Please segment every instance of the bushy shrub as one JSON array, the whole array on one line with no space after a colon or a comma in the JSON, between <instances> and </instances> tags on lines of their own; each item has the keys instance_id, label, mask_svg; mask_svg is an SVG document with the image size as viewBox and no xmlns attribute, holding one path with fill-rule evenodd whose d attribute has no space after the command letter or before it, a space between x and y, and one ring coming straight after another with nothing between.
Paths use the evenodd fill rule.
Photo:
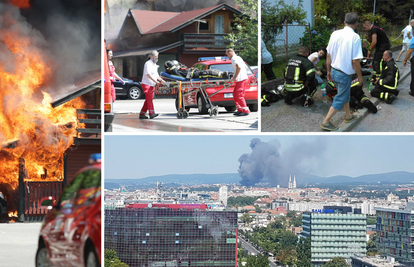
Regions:
<instances>
[{"instance_id":1,"label":"bushy shrub","mask_svg":"<svg viewBox=\"0 0 414 267\"><path fill-rule=\"evenodd\" d=\"M333 30L331 27L323 26L316 26L311 28L311 53L314 52L318 51L319 48L323 46L327 46L329 42L330 37ZM301 45L309 47L309 33L306 29L303 36L300 40Z\"/></svg>"}]
</instances>

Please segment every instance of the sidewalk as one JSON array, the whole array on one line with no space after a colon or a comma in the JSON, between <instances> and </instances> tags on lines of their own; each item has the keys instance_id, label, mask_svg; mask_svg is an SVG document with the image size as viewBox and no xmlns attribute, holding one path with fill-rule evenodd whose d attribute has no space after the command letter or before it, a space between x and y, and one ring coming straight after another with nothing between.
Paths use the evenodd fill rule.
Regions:
<instances>
[{"instance_id":1,"label":"sidewalk","mask_svg":"<svg viewBox=\"0 0 414 267\"><path fill-rule=\"evenodd\" d=\"M327 113L332 103L332 100L325 103L322 100L322 93L319 89L314 96L315 104L308 108L302 107L299 103L300 99L298 98L293 101L293 105L286 105L283 100L279 101L275 103L271 103L271 107L261 107L261 126L262 132L325 132L319 127ZM344 123L345 113L344 111L340 111L333 117L332 122L335 125L339 125L340 129L337 132L345 132L350 131L368 115L369 111L364 108L353 114L359 115L357 119L351 123ZM403 67L401 62L396 62L400 72L400 83L410 75L410 65ZM370 75L362 77L364 78L364 84L363 88L365 93L375 105L378 105L379 100L371 97L367 89L369 83ZM395 61L400 50L397 48L393 48L399 50L393 52L393 57ZM398 101L396 101L395 105L398 105Z\"/></svg>"}]
</instances>

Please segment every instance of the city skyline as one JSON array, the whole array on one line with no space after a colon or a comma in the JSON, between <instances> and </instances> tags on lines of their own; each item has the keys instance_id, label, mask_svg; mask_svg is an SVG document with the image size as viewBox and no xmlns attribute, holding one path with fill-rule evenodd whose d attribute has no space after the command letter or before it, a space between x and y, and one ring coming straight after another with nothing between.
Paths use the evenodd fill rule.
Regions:
<instances>
[{"instance_id":1,"label":"city skyline","mask_svg":"<svg viewBox=\"0 0 414 267\"><path fill-rule=\"evenodd\" d=\"M340 136L302 135L288 136L284 135L272 136L265 135L217 136L194 135L176 136L165 136L161 135L151 136L120 136L113 135L105 137L105 179L124 179L129 178L138 179L153 176L172 174L206 174L237 173L240 166L239 158L245 154L259 162L267 161L276 155L275 164L280 164L277 173L282 173L279 169L285 168L288 174L300 172L323 177L329 177L340 175L355 177L367 174L375 174L399 171L414 172L414 166L411 162L410 151L414 150L414 137L402 135L397 138L386 135L367 136L363 135ZM260 143L269 151L259 156L250 147L254 138L260 139ZM293 164L290 168L286 168L286 164ZM270 171L275 168L270 164ZM281 174L282 179L287 178Z\"/></svg>"}]
</instances>

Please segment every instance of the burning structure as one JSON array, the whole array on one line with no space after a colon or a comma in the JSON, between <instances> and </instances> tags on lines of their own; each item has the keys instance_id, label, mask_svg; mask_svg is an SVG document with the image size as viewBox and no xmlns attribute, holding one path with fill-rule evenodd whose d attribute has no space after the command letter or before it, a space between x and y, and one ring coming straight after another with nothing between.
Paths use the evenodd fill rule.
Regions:
<instances>
[{"instance_id":1,"label":"burning structure","mask_svg":"<svg viewBox=\"0 0 414 267\"><path fill-rule=\"evenodd\" d=\"M65 178L70 178L71 166L65 164L71 152L81 144L94 144L93 152L100 152L100 128L91 131L87 130L91 123L96 127L98 120L90 118L92 112L95 119L100 108L100 50L96 48L100 46L100 1L82 1L10 0L0 4L0 150L0 188L9 200L9 211L15 213L17 209L17 200L24 202L17 195L18 189L24 193L30 194L29 186L25 192L22 182L41 181L64 182ZM83 164L71 164L76 168L87 164L89 154L84 157L75 156L85 160ZM93 132L95 140L86 142L84 138L90 137ZM41 195L37 191L36 196L40 199Z\"/></svg>"}]
</instances>

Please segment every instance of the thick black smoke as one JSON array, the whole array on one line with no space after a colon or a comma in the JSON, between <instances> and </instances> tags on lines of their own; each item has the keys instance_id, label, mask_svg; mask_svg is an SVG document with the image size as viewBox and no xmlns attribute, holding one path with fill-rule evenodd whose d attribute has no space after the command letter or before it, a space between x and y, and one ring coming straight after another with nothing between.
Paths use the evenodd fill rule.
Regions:
<instances>
[{"instance_id":1,"label":"thick black smoke","mask_svg":"<svg viewBox=\"0 0 414 267\"><path fill-rule=\"evenodd\" d=\"M101 27L100 0L31 0L29 8L20 9L21 15L18 19L19 23L25 27L30 33L31 38L35 38L34 43L46 53L45 57L52 72L49 78L49 83L44 85L41 89L53 95L58 95L57 91L63 86L70 84L87 74L87 71L100 70L101 56ZM6 12L20 12L10 4L6 5L1 10L0 17ZM0 47L0 55L4 52Z\"/></svg>"},{"instance_id":2,"label":"thick black smoke","mask_svg":"<svg viewBox=\"0 0 414 267\"><path fill-rule=\"evenodd\" d=\"M246 186L252 186L260 182L264 179L273 185L277 185L286 186L288 182L288 178L290 174L298 175L311 173L315 168L323 167L323 161L326 144L322 141L323 138L304 141L298 138L294 144L282 151L282 144L276 139L266 142L262 142L258 137L251 140L250 146L252 150L251 154L244 154L240 156L239 161L240 163L238 172L242 179L240 183Z\"/></svg>"}]
</instances>

